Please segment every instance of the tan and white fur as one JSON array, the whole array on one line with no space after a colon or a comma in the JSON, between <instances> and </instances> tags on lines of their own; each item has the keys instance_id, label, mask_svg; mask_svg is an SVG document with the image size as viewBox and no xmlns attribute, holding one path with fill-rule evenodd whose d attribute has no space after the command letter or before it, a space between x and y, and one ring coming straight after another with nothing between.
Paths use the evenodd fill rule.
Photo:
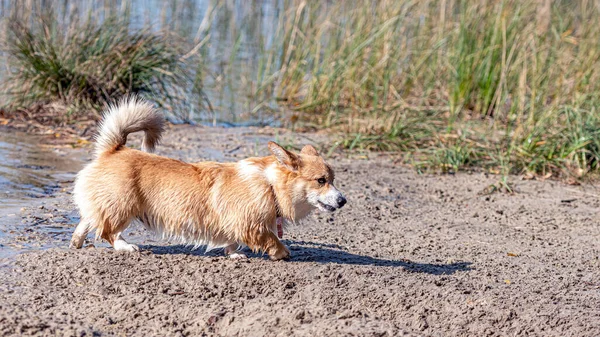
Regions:
<instances>
[{"instance_id":1,"label":"tan and white fur","mask_svg":"<svg viewBox=\"0 0 600 337\"><path fill-rule=\"evenodd\" d=\"M268 143L271 156L250 158L234 163L202 162L191 164L149 153L158 143L164 128L164 119L150 104L139 99L129 98L107 109L95 145L95 159L78 174L75 184L74 197L81 214L81 220L72 236L71 247L80 248L88 233L95 229L98 237L105 239L118 251L138 251L138 247L125 241L122 234L132 221L139 220L149 229L187 244L206 245L211 248L224 247L227 254L233 257L245 257L237 248L245 245L256 252L265 252L274 260L289 258L290 253L277 236L276 218L281 217L292 224L305 217L315 208L330 212L342 207L347 200L334 186L334 172L313 147L307 144L299 153L293 153L273 142ZM139 131L145 132L141 151L126 147L127 134Z\"/></svg>"}]
</instances>

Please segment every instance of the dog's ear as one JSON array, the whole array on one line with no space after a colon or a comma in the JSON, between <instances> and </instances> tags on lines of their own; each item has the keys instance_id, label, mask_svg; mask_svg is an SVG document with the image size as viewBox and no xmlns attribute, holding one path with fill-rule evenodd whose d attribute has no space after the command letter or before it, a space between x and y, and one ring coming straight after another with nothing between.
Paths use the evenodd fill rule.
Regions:
<instances>
[{"instance_id":1,"label":"dog's ear","mask_svg":"<svg viewBox=\"0 0 600 337\"><path fill-rule=\"evenodd\" d=\"M315 148L311 145L305 145L302 149L300 153L302 154L314 156L318 156L319 154Z\"/></svg>"},{"instance_id":2,"label":"dog's ear","mask_svg":"<svg viewBox=\"0 0 600 337\"><path fill-rule=\"evenodd\" d=\"M297 171L299 162L298 157L293 153L285 149L278 144L274 142L270 141L268 144L269 149L274 156L275 156L279 163L286 167L292 171Z\"/></svg>"}]
</instances>

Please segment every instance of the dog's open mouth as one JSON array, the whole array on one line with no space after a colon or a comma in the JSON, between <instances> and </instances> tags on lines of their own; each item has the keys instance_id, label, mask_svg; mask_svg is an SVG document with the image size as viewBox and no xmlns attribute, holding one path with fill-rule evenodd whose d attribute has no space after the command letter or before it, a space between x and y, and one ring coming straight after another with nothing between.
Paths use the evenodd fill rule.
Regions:
<instances>
[{"instance_id":1,"label":"dog's open mouth","mask_svg":"<svg viewBox=\"0 0 600 337\"><path fill-rule=\"evenodd\" d=\"M321 209L326 211L333 212L337 209L336 208L332 206L326 204L320 201L318 201L319 205Z\"/></svg>"}]
</instances>

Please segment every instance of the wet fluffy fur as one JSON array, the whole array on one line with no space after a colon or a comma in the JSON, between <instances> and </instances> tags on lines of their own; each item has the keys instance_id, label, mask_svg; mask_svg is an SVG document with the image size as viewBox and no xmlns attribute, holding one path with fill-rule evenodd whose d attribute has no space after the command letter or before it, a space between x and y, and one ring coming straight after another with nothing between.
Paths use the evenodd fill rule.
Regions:
<instances>
[{"instance_id":1,"label":"wet fluffy fur","mask_svg":"<svg viewBox=\"0 0 600 337\"><path fill-rule=\"evenodd\" d=\"M238 247L244 245L255 251L265 252L273 259L289 258L289 251L276 236L276 218L280 216L293 223L303 218L316 208L326 211L332 211L343 206L346 202L343 196L333 185L334 172L311 145L306 145L299 154L290 152L273 142L268 143L273 156L250 158L234 163L203 162L192 164L148 153L153 150L159 140L164 127L164 119L146 102L136 98L124 100L107 110L96 141L95 159L78 174L75 185L74 197L81 214L81 220L72 237L71 246L80 249L88 232L95 229L98 236L108 241L116 250L131 251L138 250L137 246L127 243L120 235L132 221L139 220L149 229L185 243L213 247L225 247L228 254L239 257ZM125 147L128 133L145 131L142 152Z\"/></svg>"}]
</instances>

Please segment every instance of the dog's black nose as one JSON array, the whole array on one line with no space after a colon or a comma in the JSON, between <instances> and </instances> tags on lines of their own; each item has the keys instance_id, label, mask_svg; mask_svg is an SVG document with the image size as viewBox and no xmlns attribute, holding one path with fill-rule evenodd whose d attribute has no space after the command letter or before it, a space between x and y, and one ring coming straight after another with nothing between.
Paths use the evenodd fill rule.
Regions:
<instances>
[{"instance_id":1,"label":"dog's black nose","mask_svg":"<svg viewBox=\"0 0 600 337\"><path fill-rule=\"evenodd\" d=\"M339 206L339 208L343 207L346 204L347 200L342 196L338 196L337 201L337 202Z\"/></svg>"}]
</instances>

